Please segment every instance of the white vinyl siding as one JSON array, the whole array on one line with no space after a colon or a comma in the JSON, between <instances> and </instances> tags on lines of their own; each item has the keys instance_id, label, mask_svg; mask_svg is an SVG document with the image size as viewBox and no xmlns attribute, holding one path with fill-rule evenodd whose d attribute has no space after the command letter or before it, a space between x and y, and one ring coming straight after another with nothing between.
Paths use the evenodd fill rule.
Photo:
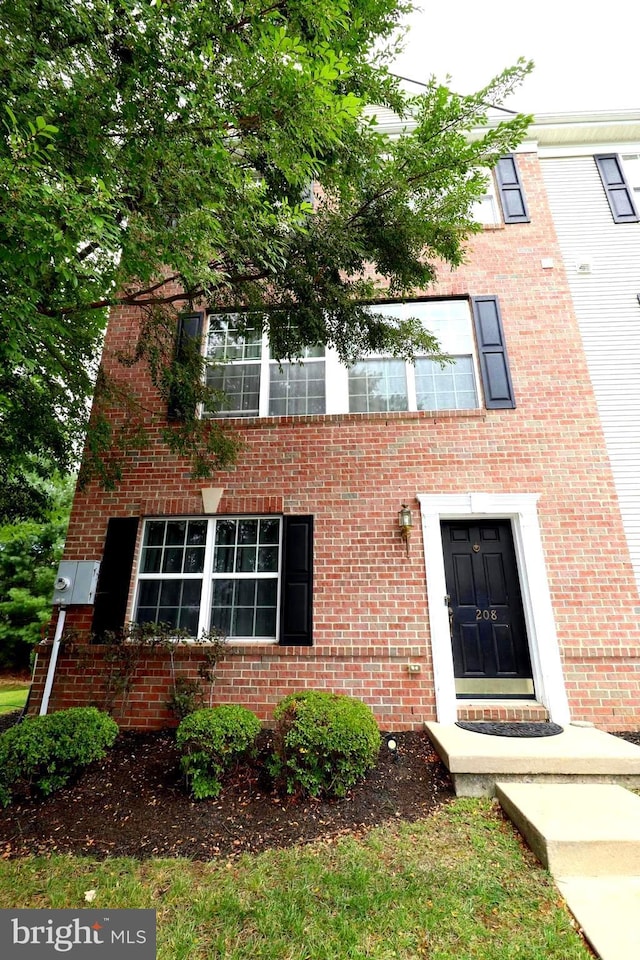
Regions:
<instances>
[{"instance_id":1,"label":"white vinyl siding","mask_svg":"<svg viewBox=\"0 0 640 960\"><path fill-rule=\"evenodd\" d=\"M541 165L569 282L611 463L636 579L640 583L640 385L640 223L615 224L593 156L542 158ZM629 184L638 189L640 183L635 182L636 163L625 162L625 157L636 156L638 151L620 150Z\"/></svg>"}]
</instances>

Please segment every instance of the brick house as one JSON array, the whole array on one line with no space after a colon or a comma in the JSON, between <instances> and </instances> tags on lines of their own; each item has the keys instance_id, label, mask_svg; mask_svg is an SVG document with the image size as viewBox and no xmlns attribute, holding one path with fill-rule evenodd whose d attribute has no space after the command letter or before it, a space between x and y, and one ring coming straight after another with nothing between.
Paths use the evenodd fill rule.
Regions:
<instances>
[{"instance_id":1,"label":"brick house","mask_svg":"<svg viewBox=\"0 0 640 960\"><path fill-rule=\"evenodd\" d=\"M215 625L228 635L228 654L219 665L215 701L243 703L268 722L275 704L288 692L310 686L348 693L369 703L383 729L419 728L425 720L467 718L582 720L610 729L637 729L640 706L639 599L605 440L543 173L544 163L534 124L529 141L500 163L478 216L486 226L470 243L467 263L454 272L445 269L421 298L386 308L422 318L457 362L443 370L426 358L411 365L385 357L370 357L348 370L322 350L293 365L272 365L261 337L238 339L228 314L185 318L212 360L227 359L209 375L228 395L226 415L244 443L236 466L204 484L191 478L188 461L171 456L157 434L151 449L129 457L123 481L114 492L92 485L75 495L64 561L102 561L95 606L69 604L65 616L77 642L61 646L48 709L103 702L107 646L89 642L90 631L132 620L171 621L196 633ZM173 722L166 702L171 680L167 657L151 650L137 663L129 696L114 703L115 717L124 726L155 728ZM122 378L142 378L140 370L119 368L113 356L134 338L139 318L131 308L112 313L102 363ZM30 710L38 710L47 673L51 644L39 648ZM175 650L181 671L195 675L202 652L196 645ZM410 536L403 536L398 515L404 504L412 513ZM146 383L145 401L165 417L159 398Z\"/></svg>"}]
</instances>

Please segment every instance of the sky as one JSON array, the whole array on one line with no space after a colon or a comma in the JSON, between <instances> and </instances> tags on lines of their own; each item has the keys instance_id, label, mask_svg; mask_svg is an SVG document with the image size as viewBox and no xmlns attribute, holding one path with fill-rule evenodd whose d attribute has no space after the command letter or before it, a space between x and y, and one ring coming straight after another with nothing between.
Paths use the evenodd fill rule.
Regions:
<instances>
[{"instance_id":1,"label":"sky","mask_svg":"<svg viewBox=\"0 0 640 960\"><path fill-rule=\"evenodd\" d=\"M531 3L509 3L503 0L413 0L420 8L406 21L410 26L405 53L394 62L393 72L423 83L432 74L444 81L447 74L451 76L451 89L464 94L475 92L494 76L522 56L535 62L535 69L505 105L513 109L534 114L640 108L640 58L636 51L640 36L640 0L625 0L612 6L610 17L605 9L585 0L535 0Z\"/></svg>"}]
</instances>

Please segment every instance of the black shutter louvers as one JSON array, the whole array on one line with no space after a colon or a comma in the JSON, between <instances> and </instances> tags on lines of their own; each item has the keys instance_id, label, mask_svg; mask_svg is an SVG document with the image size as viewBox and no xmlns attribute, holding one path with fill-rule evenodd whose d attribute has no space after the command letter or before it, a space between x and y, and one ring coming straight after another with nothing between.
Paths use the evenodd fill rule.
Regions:
<instances>
[{"instance_id":1,"label":"black shutter louvers","mask_svg":"<svg viewBox=\"0 0 640 960\"><path fill-rule=\"evenodd\" d=\"M638 222L640 218L637 211L632 191L626 179L620 158L617 154L594 155L595 161L603 184L613 219L615 223Z\"/></svg>"},{"instance_id":2,"label":"black shutter louvers","mask_svg":"<svg viewBox=\"0 0 640 960\"><path fill-rule=\"evenodd\" d=\"M283 523L283 565L281 603L281 622L279 644L284 645L308 646L312 645L312 591L313 569L313 516L285 516Z\"/></svg>"},{"instance_id":3,"label":"black shutter louvers","mask_svg":"<svg viewBox=\"0 0 640 960\"><path fill-rule=\"evenodd\" d=\"M516 406L507 353L504 333L498 300L495 296L472 297L472 303L479 362L484 391L485 407L489 409L512 409Z\"/></svg>"},{"instance_id":4,"label":"black shutter louvers","mask_svg":"<svg viewBox=\"0 0 640 960\"><path fill-rule=\"evenodd\" d=\"M496 176L504 222L508 224L530 222L524 191L515 155L511 154L499 159L496 168Z\"/></svg>"},{"instance_id":5,"label":"black shutter louvers","mask_svg":"<svg viewBox=\"0 0 640 960\"><path fill-rule=\"evenodd\" d=\"M201 311L191 314L184 314L179 317L174 362L174 370L178 381L180 377L179 367L186 364L190 346L195 342L200 342L202 337L204 324L204 315ZM184 408L184 402L181 397L178 387L174 384L170 391L168 406L168 419L175 421L183 420L187 417Z\"/></svg>"},{"instance_id":6,"label":"black shutter louvers","mask_svg":"<svg viewBox=\"0 0 640 960\"><path fill-rule=\"evenodd\" d=\"M92 632L99 643L102 634L106 631L117 633L124 628L125 624L132 571L139 521L137 517L119 517L109 519L97 586L92 626Z\"/></svg>"}]
</instances>

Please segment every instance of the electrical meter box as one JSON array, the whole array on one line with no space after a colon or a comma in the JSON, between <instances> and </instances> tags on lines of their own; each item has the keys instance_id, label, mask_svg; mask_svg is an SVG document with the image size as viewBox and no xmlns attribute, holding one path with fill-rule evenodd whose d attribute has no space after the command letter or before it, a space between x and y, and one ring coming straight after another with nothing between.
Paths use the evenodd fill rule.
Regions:
<instances>
[{"instance_id":1,"label":"electrical meter box","mask_svg":"<svg viewBox=\"0 0 640 960\"><path fill-rule=\"evenodd\" d=\"M59 566L56 580L54 586L53 605L90 605L94 604L100 564L98 561L62 561Z\"/></svg>"}]
</instances>

